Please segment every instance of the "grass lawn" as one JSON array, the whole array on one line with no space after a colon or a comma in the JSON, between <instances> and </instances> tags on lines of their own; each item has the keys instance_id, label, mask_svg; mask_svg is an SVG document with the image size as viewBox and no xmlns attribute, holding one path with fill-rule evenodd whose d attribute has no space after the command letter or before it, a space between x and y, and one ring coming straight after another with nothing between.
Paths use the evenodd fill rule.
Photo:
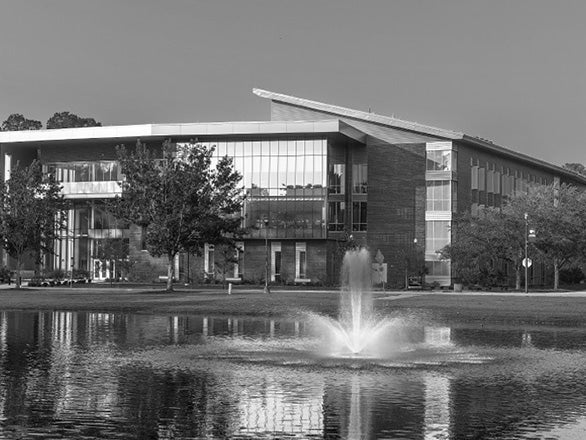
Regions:
<instances>
[{"instance_id":1,"label":"grass lawn","mask_svg":"<svg viewBox=\"0 0 586 440\"><path fill-rule=\"evenodd\" d=\"M0 290L0 310L63 310L144 313L266 316L283 317L299 311L309 311L334 316L338 313L339 295L336 291L275 290L270 295L264 295L261 288L253 289L235 288L231 296L218 289L180 289L172 293L167 293L161 290L138 288L93 288L76 287L70 288L6 289ZM405 313L427 314L438 320L473 322L582 326L586 325L586 296L575 296L499 295L474 294L448 295L431 293L410 295L403 292L389 293L375 292L375 309L386 314L398 311Z\"/></svg>"}]
</instances>

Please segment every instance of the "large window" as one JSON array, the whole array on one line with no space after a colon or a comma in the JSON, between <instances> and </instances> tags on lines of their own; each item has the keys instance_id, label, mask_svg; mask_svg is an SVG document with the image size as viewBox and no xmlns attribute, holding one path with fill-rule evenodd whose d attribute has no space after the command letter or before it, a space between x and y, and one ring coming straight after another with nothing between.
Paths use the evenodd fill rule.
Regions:
<instances>
[{"instance_id":1,"label":"large window","mask_svg":"<svg viewBox=\"0 0 586 440\"><path fill-rule=\"evenodd\" d=\"M358 194L366 194L368 191L368 183L367 164L352 164L352 189L353 193Z\"/></svg>"},{"instance_id":2,"label":"large window","mask_svg":"<svg viewBox=\"0 0 586 440\"><path fill-rule=\"evenodd\" d=\"M430 276L444 276L442 277L450 276L450 261L426 261L427 274Z\"/></svg>"},{"instance_id":3,"label":"large window","mask_svg":"<svg viewBox=\"0 0 586 440\"><path fill-rule=\"evenodd\" d=\"M367 231L367 202L353 202L352 217L352 231Z\"/></svg>"},{"instance_id":4,"label":"large window","mask_svg":"<svg viewBox=\"0 0 586 440\"><path fill-rule=\"evenodd\" d=\"M205 243L204 248L204 275L206 278L213 279L215 271L215 245Z\"/></svg>"},{"instance_id":5,"label":"large window","mask_svg":"<svg viewBox=\"0 0 586 440\"><path fill-rule=\"evenodd\" d=\"M49 163L45 165L47 173L52 174L58 182L83 182L106 181L120 181L118 162L114 161L97 161L95 162L63 162Z\"/></svg>"},{"instance_id":6,"label":"large window","mask_svg":"<svg viewBox=\"0 0 586 440\"><path fill-rule=\"evenodd\" d=\"M426 243L425 252L428 254L434 254L450 243L450 221L426 221Z\"/></svg>"},{"instance_id":7,"label":"large window","mask_svg":"<svg viewBox=\"0 0 586 440\"><path fill-rule=\"evenodd\" d=\"M109 212L105 209L98 206L94 206L92 213L92 219L91 224L93 229L124 229L128 228L128 224L122 221L117 219L113 214Z\"/></svg>"},{"instance_id":8,"label":"large window","mask_svg":"<svg viewBox=\"0 0 586 440\"><path fill-rule=\"evenodd\" d=\"M263 238L265 231L263 226L264 220L268 219L268 234L270 238L321 238L325 236L326 216L326 163L327 143L325 139L296 139L229 141L210 141L200 143L206 147L215 146L212 167L216 164L220 157L228 156L233 159L234 167L242 176L242 183L247 195L244 205L245 226L249 229L249 236Z\"/></svg>"},{"instance_id":9,"label":"large window","mask_svg":"<svg viewBox=\"0 0 586 440\"><path fill-rule=\"evenodd\" d=\"M306 243L304 242L295 244L296 256L296 268L295 279L307 279L307 256Z\"/></svg>"},{"instance_id":10,"label":"large window","mask_svg":"<svg viewBox=\"0 0 586 440\"><path fill-rule=\"evenodd\" d=\"M329 202L328 217L328 231L340 231L344 230L345 222L345 202Z\"/></svg>"},{"instance_id":11,"label":"large window","mask_svg":"<svg viewBox=\"0 0 586 440\"><path fill-rule=\"evenodd\" d=\"M426 171L448 171L455 170L455 152L451 150L431 150L426 153L427 157L426 166Z\"/></svg>"},{"instance_id":12,"label":"large window","mask_svg":"<svg viewBox=\"0 0 586 440\"><path fill-rule=\"evenodd\" d=\"M345 164L330 164L328 170L328 192L331 194L345 194Z\"/></svg>"},{"instance_id":13,"label":"large window","mask_svg":"<svg viewBox=\"0 0 586 440\"><path fill-rule=\"evenodd\" d=\"M427 211L451 211L451 181L427 181L427 198L426 207Z\"/></svg>"},{"instance_id":14,"label":"large window","mask_svg":"<svg viewBox=\"0 0 586 440\"><path fill-rule=\"evenodd\" d=\"M280 242L271 242L271 272L270 276L272 281L281 281L282 257L282 250Z\"/></svg>"}]
</instances>

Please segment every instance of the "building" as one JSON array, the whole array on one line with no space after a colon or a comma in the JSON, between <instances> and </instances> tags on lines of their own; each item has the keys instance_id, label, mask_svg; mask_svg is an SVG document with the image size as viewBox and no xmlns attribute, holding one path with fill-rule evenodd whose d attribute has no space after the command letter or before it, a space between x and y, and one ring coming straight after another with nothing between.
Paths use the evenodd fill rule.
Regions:
<instances>
[{"instance_id":1,"label":"building","mask_svg":"<svg viewBox=\"0 0 586 440\"><path fill-rule=\"evenodd\" d=\"M244 220L249 232L238 245L238 262L230 267L228 277L234 281L263 282L267 255L271 282L333 284L337 283L341 255L350 242L381 252L387 265L386 279L390 286L403 287L406 278L424 264L428 267L427 281L451 285L450 261L440 261L436 252L451 241L450 225L455 212L476 211L484 206L499 206L516 191L524 191L533 185L561 182L586 185L586 179L562 168L466 134L266 91L254 89L256 95L271 102L271 121L138 125L63 129L0 133L1 158L4 175L17 161L24 164L38 158L48 172L53 172L62 185L64 196L73 202L68 217L69 226L55 246L55 255L45 257L44 269L87 270L95 281L117 277L122 273L115 263L100 258L105 239L118 238L127 250L133 278L149 281L166 274L164 261L150 256L143 244L141 227L121 224L104 210L104 200L119 194L120 173L116 162L115 145L133 145L138 139L152 146L161 145L166 138L176 143L186 143L193 139L203 144L216 146L216 156L230 155L242 175L247 197L244 208ZM176 260L176 273L186 281L211 280L217 275L217 253L211 243L202 250L202 256L184 255Z\"/></svg>"}]
</instances>

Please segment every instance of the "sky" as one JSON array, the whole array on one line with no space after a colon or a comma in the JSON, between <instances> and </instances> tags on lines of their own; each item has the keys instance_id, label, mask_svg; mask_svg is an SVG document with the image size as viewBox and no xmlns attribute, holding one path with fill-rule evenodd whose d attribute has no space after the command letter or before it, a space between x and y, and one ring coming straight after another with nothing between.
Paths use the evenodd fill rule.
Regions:
<instances>
[{"instance_id":1,"label":"sky","mask_svg":"<svg viewBox=\"0 0 586 440\"><path fill-rule=\"evenodd\" d=\"M84 117L92 117L106 125L177 122L268 120L269 102L252 94L253 87L408 120L486 138L506 147L558 165L569 162L586 163L586 148L581 132L586 122L586 1L517 0L355 0L167 0L2 0L0 7L0 122L14 112L44 122L57 111L69 111Z\"/></svg>"}]
</instances>

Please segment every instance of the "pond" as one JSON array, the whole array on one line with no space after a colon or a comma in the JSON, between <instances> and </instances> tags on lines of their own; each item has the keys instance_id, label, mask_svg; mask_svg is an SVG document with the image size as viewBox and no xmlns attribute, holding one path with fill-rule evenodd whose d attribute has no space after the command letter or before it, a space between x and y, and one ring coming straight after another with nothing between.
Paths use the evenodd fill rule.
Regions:
<instances>
[{"instance_id":1,"label":"pond","mask_svg":"<svg viewBox=\"0 0 586 440\"><path fill-rule=\"evenodd\" d=\"M586 438L586 332L584 328L527 327L435 323L429 319L412 316L396 316L387 343L394 348L379 356L335 356L311 317L279 320L188 315L174 316L71 312L28 312L6 311L0 313L0 438L104 438L169 439L215 438L417 439L504 438Z\"/></svg>"}]
</instances>

